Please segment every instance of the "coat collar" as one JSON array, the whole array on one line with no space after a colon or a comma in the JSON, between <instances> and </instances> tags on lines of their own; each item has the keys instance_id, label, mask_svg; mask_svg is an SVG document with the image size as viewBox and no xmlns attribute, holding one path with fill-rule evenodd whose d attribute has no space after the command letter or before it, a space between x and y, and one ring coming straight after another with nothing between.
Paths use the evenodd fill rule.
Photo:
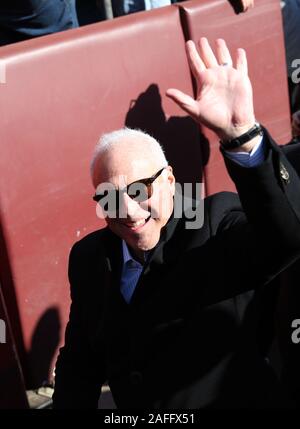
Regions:
<instances>
[{"instance_id":1,"label":"coat collar","mask_svg":"<svg viewBox=\"0 0 300 429\"><path fill-rule=\"evenodd\" d=\"M151 273L156 273L162 269L164 264L170 260L171 261L175 251L174 246L167 246L167 244L173 236L177 228L185 227L182 225L186 220L185 214L183 212L181 217L178 216L179 210L176 210L177 216L174 215L175 211L174 210L168 222L162 229L160 239L155 248L151 250L143 269L143 271L137 284L129 305L131 307L133 306L142 299L146 298L151 291L154 290L156 285L151 280ZM115 291L121 296L120 289L120 282L123 264L123 255L122 240L107 228L106 233L106 239L107 257L110 264ZM185 207L187 211L191 208L195 201L190 200L190 204Z\"/></svg>"}]
</instances>

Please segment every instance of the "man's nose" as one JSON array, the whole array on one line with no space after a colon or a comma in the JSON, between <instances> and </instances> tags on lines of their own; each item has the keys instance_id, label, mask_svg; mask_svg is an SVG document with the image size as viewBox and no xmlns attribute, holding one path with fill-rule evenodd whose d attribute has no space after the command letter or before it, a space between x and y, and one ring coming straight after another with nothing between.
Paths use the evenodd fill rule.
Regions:
<instances>
[{"instance_id":1,"label":"man's nose","mask_svg":"<svg viewBox=\"0 0 300 429\"><path fill-rule=\"evenodd\" d=\"M138 202L129 197L127 193L123 193L122 197L120 198L122 199L121 206L120 215L124 218L134 219L139 217L142 212L144 212L144 211L140 206Z\"/></svg>"}]
</instances>

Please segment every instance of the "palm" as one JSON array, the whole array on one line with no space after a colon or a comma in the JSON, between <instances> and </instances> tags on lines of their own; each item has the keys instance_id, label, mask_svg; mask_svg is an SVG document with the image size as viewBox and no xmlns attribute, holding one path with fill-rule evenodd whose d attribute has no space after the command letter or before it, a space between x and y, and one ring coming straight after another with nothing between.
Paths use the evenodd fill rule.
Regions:
<instances>
[{"instance_id":1,"label":"palm","mask_svg":"<svg viewBox=\"0 0 300 429\"><path fill-rule=\"evenodd\" d=\"M247 128L254 120L252 93L252 89L250 81L247 74L247 67L246 60L242 52L236 69L231 66L232 61L228 50L224 49L224 41L221 42L218 52L218 61L213 55L211 50L207 52L207 40L202 47L202 59L198 54L193 42L188 42L187 49L187 53L190 66L197 83L198 92L196 100L176 89L168 90L167 95L173 99L179 106L195 119L195 121L206 126L216 132L221 138L226 137L227 133L232 135L232 129L240 129ZM225 61L228 65L224 66L219 66Z\"/></svg>"},{"instance_id":2,"label":"palm","mask_svg":"<svg viewBox=\"0 0 300 429\"><path fill-rule=\"evenodd\" d=\"M251 100L252 105L252 94L251 85L249 79L242 76L240 72L227 66L221 68L219 67L203 72L201 78L199 92L194 106L196 114L195 119L204 125L216 131L230 127L232 123L239 124L244 124L247 120L247 113L250 106L245 104L245 100Z\"/></svg>"}]
</instances>

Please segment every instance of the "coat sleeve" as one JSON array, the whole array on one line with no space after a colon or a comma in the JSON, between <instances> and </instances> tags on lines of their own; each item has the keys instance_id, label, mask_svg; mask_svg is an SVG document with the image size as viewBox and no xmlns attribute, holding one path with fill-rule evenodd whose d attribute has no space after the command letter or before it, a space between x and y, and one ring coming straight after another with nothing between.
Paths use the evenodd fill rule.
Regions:
<instances>
[{"instance_id":1,"label":"coat sleeve","mask_svg":"<svg viewBox=\"0 0 300 429\"><path fill-rule=\"evenodd\" d=\"M206 303L214 303L231 297L266 284L273 278L300 257L300 183L298 175L286 157L281 148L277 146L267 132L265 132L266 157L264 162L258 166L250 168L243 167L225 157L225 162L229 173L236 185L243 211L230 210L219 224L215 234L212 234L205 244L187 253L181 263L181 274L185 281L190 287L186 289L189 298L194 298L196 293ZM221 208L215 205L207 216L213 219L219 215L215 212ZM201 261L207 261L202 266ZM202 287L198 286L200 279Z\"/></svg>"}]
</instances>

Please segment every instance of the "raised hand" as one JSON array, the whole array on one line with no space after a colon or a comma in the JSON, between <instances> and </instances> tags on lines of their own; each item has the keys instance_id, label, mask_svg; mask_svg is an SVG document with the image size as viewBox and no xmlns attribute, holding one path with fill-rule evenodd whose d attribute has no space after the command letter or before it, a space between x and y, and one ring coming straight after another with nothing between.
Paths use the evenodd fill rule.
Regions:
<instances>
[{"instance_id":1,"label":"raised hand","mask_svg":"<svg viewBox=\"0 0 300 429\"><path fill-rule=\"evenodd\" d=\"M204 125L216 132L220 139L225 140L229 140L239 136L249 130L255 124L255 119L253 106L252 87L248 75L246 52L242 49L237 50L236 66L234 68L230 53L224 40L220 39L216 39L216 53L215 55L206 38L201 38L199 44L199 54L193 41L187 41L186 46L187 56L191 70L197 82L197 97L195 99L177 89L168 89L166 95L172 99L197 122Z\"/></svg>"}]
</instances>

